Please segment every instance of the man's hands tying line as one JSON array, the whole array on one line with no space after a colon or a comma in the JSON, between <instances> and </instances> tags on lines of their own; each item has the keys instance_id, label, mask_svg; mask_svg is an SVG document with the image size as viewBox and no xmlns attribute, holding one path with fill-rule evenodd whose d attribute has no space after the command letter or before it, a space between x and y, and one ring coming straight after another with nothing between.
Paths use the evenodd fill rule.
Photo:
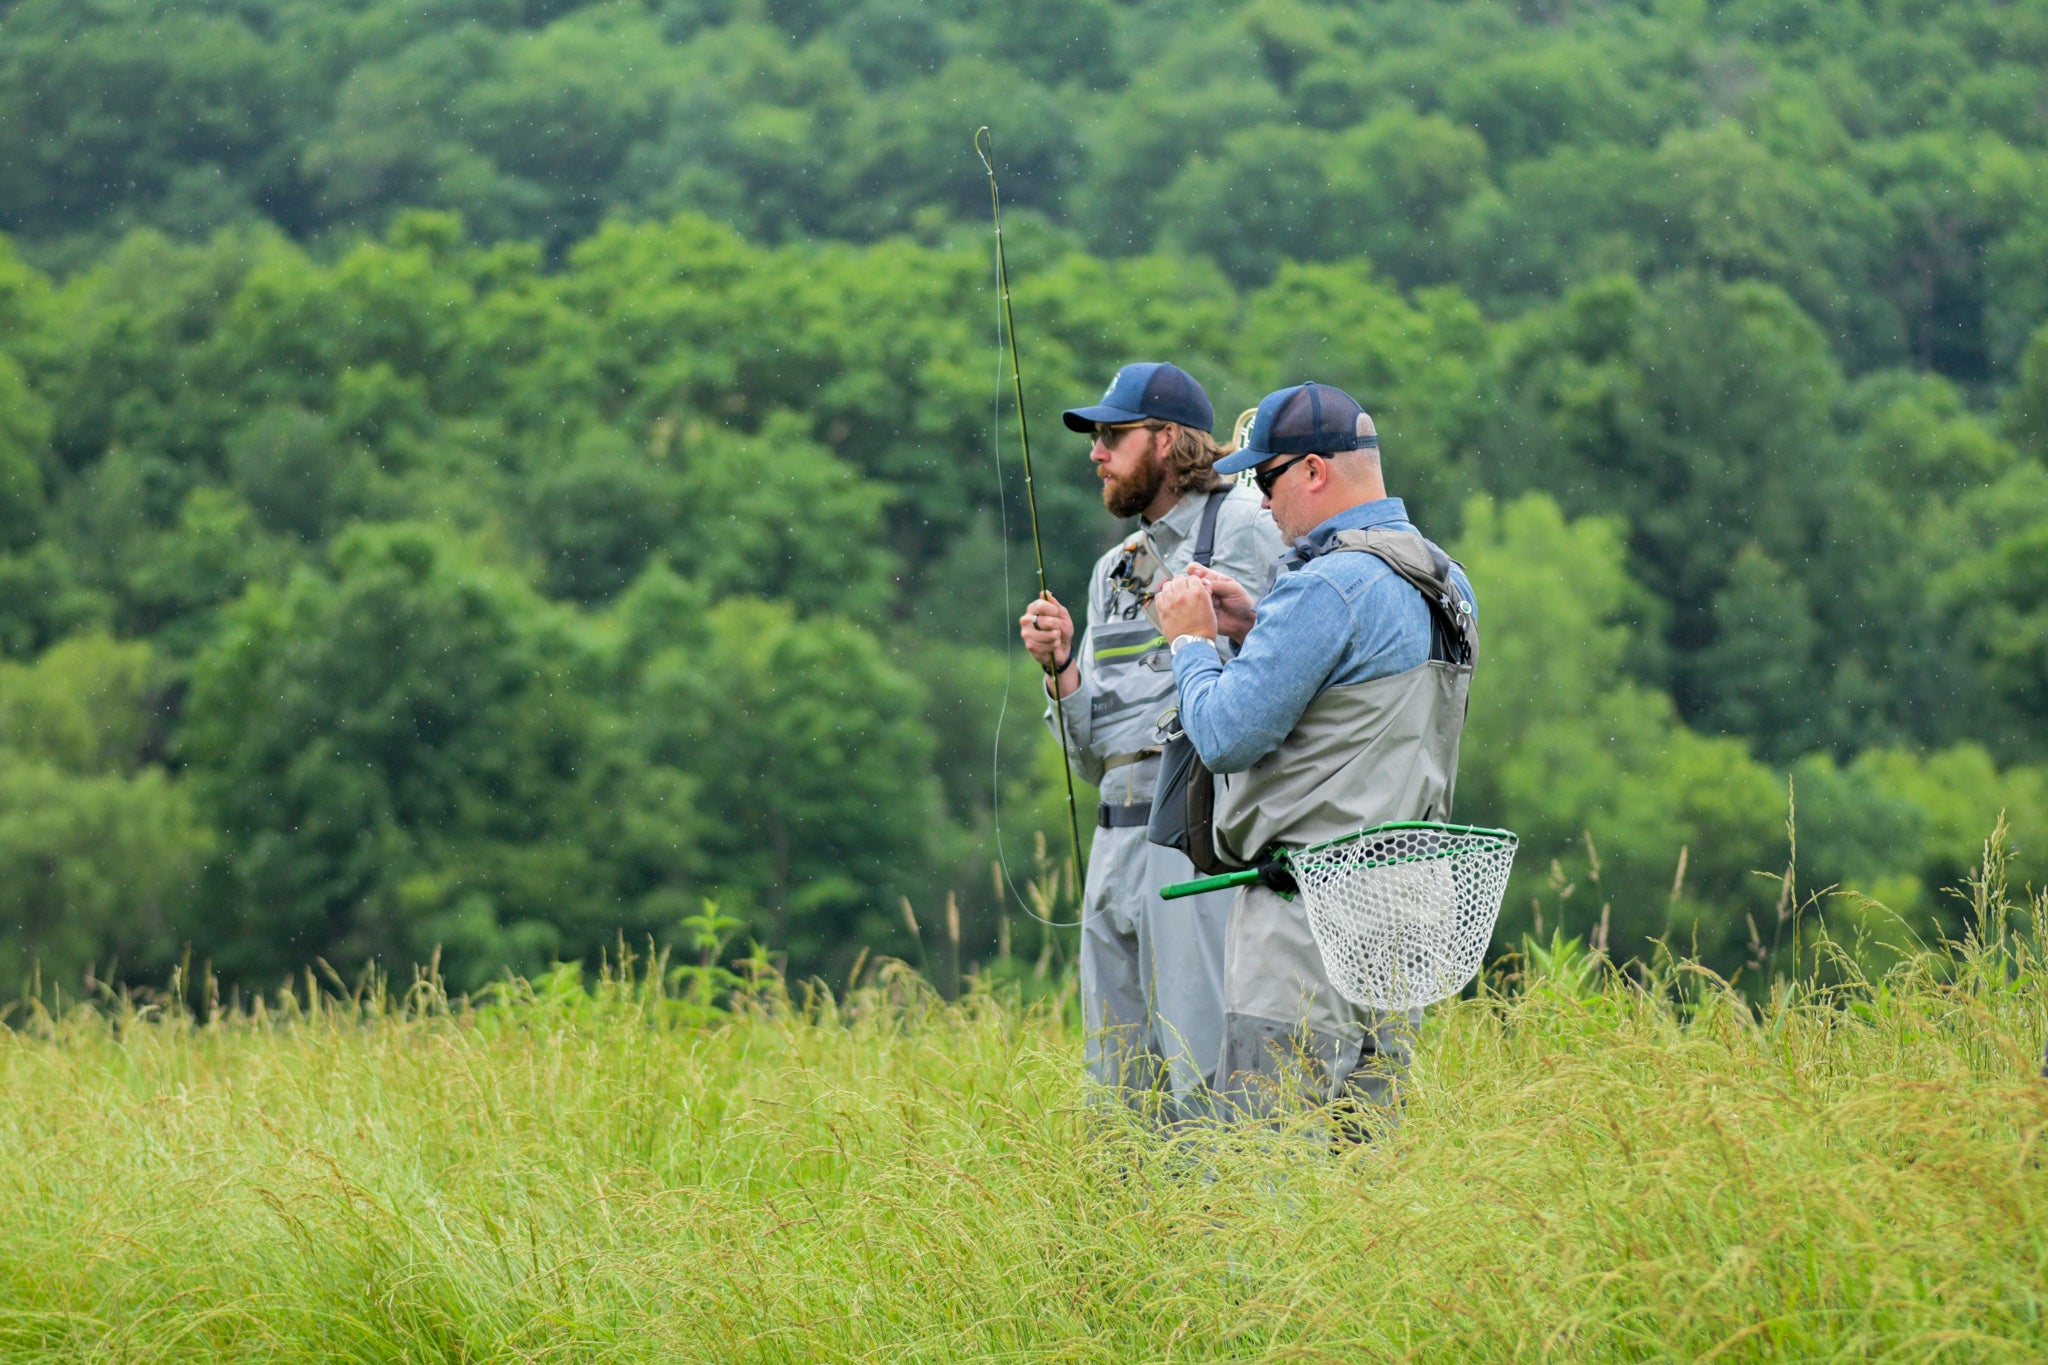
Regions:
<instances>
[{"instance_id":1,"label":"man's hands tying line","mask_svg":"<svg viewBox=\"0 0 2048 1365\"><path fill-rule=\"evenodd\" d=\"M1218 633L1218 617L1208 584L1189 576L1177 576L1165 582L1157 592L1153 604L1163 635L1170 641L1184 634L1214 639Z\"/></svg>"},{"instance_id":2,"label":"man's hands tying line","mask_svg":"<svg viewBox=\"0 0 2048 1365\"><path fill-rule=\"evenodd\" d=\"M1153 604L1163 634L1170 640L1187 633L1212 640L1221 634L1240 644L1256 620L1256 609L1248 590L1228 575L1200 565L1191 565L1187 574L1168 580L1159 590Z\"/></svg>"},{"instance_id":3,"label":"man's hands tying line","mask_svg":"<svg viewBox=\"0 0 2048 1365\"><path fill-rule=\"evenodd\" d=\"M1219 632L1240 646L1256 620L1257 613L1254 599L1245 587L1229 575L1200 564L1193 564L1188 571L1188 576L1208 586Z\"/></svg>"}]
</instances>

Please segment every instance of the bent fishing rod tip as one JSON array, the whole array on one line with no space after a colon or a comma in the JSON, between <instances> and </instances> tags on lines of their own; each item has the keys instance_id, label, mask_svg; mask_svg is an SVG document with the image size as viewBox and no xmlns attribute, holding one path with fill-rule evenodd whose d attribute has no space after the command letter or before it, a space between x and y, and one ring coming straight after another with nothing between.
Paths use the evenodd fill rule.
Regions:
<instances>
[{"instance_id":1,"label":"bent fishing rod tip","mask_svg":"<svg viewBox=\"0 0 2048 1365\"><path fill-rule=\"evenodd\" d=\"M975 132L973 141L976 153L983 163L990 176L993 177L992 154L992 134L988 125L982 125Z\"/></svg>"}]
</instances>

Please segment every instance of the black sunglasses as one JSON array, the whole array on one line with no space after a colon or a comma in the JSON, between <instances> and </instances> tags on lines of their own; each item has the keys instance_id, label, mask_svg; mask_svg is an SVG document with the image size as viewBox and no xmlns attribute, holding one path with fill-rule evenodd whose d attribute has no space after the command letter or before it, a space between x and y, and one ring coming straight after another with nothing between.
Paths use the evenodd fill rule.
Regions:
<instances>
[{"instance_id":1,"label":"black sunglasses","mask_svg":"<svg viewBox=\"0 0 2048 1365\"><path fill-rule=\"evenodd\" d=\"M1311 456L1314 452L1302 454L1273 467L1253 472L1252 481L1262 496L1270 498L1274 488L1284 473Z\"/></svg>"}]
</instances>

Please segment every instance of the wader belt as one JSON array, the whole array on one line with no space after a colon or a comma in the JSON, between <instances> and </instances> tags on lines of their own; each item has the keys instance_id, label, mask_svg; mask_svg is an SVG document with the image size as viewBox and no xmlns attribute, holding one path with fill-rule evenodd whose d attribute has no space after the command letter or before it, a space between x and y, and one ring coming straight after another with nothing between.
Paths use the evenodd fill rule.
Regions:
<instances>
[{"instance_id":1,"label":"wader belt","mask_svg":"<svg viewBox=\"0 0 2048 1365\"><path fill-rule=\"evenodd\" d=\"M1098 827L1108 829L1137 827L1149 825L1152 807L1151 801L1141 803L1122 804L1102 803L1098 809Z\"/></svg>"},{"instance_id":2,"label":"wader belt","mask_svg":"<svg viewBox=\"0 0 2048 1365\"><path fill-rule=\"evenodd\" d=\"M1160 747L1154 746L1131 752L1112 755L1104 760L1103 765L1105 772L1137 763L1147 758L1158 756L1162 751Z\"/></svg>"}]
</instances>

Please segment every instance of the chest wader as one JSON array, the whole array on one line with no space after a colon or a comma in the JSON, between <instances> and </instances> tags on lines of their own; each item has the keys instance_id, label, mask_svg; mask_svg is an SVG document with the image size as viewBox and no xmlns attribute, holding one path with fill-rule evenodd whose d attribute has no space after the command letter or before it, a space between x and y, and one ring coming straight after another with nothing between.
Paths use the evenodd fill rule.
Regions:
<instances>
[{"instance_id":1,"label":"chest wader","mask_svg":"<svg viewBox=\"0 0 2048 1365\"><path fill-rule=\"evenodd\" d=\"M1213 779L1213 852L1234 867L1261 865L1279 848L1298 849L1394 820L1446 821L1451 815L1458 751L1478 649L1477 622L1451 575L1453 560L1417 533L1376 529L1340 532L1321 553L1360 552L1377 556L1423 597L1432 621L1431 657L1418 667L1388 677L1325 689L1313 699L1282 744L1245 771ZM1226 945L1224 1046L1218 1081L1231 1108L1244 1115L1268 1114L1291 1103L1337 1101L1390 1118L1394 1083L1410 1059L1410 1037L1421 1011L1386 1013L1354 1006L1333 987L1301 903L1287 894L1288 886L1246 886L1233 910Z\"/></svg>"},{"instance_id":2,"label":"chest wader","mask_svg":"<svg viewBox=\"0 0 2048 1365\"><path fill-rule=\"evenodd\" d=\"M1158 766L1154 719L1173 691L1169 648L1146 606L1170 570L1145 542L1134 542L1098 574L1087 649L1091 748L1104 755L1098 827L1082 918L1081 969L1088 1074L1101 1088L1096 1095L1150 1111L1155 1103L1166 1122L1209 1113L1209 1085L1221 1044L1222 948L1231 904L1227 894L1209 897L1190 915L1158 898L1158 887L1188 874L1187 862L1144 841ZM1210 494L1190 535L1191 561L1210 566L1215 555L1218 519L1230 488Z\"/></svg>"},{"instance_id":3,"label":"chest wader","mask_svg":"<svg viewBox=\"0 0 2048 1365\"><path fill-rule=\"evenodd\" d=\"M1294 890L1290 874L1268 856L1277 838L1236 837L1219 830L1218 821L1219 784L1179 725L1177 707L1160 720L1163 738L1161 768L1148 835L1151 841L1184 852L1197 871L1207 876L1256 867L1265 886L1284 895ZM1360 552L1374 555L1422 595L1431 615L1431 661L1452 665L1452 679L1468 678L1477 653L1476 624L1450 573L1454 561L1418 533L1374 529L1339 532L1321 553ZM1328 746L1341 748L1352 736L1376 730L1375 716L1346 714L1329 727ZM1306 770L1310 787L1320 786L1324 771L1338 756L1313 752L1295 766ZM1449 735L1449 776L1444 787L1443 812L1448 815L1450 782L1454 782L1457 730L1461 730L1465 704L1461 693L1456 705L1458 725ZM1271 792L1257 791L1256 800L1275 805L1274 820L1308 816L1298 802L1274 802ZM1285 744L1309 747L1300 722ZM1320 840L1289 838L1295 848ZM1354 757L1353 763L1377 757L1367 754Z\"/></svg>"},{"instance_id":4,"label":"chest wader","mask_svg":"<svg viewBox=\"0 0 2048 1365\"><path fill-rule=\"evenodd\" d=\"M1154 807L1153 785L1146 761L1161 755L1154 718L1163 692L1172 692L1170 648L1151 613L1150 599L1170 574L1148 548L1134 545L1111 577L1110 590L1101 606L1105 620L1095 628L1090 657L1092 667L1091 732L1115 748L1104 760L1103 800L1098 812L1099 829L1149 827ZM1207 495L1189 562L1210 568L1214 556L1217 519L1230 491L1227 487Z\"/></svg>"}]
</instances>

